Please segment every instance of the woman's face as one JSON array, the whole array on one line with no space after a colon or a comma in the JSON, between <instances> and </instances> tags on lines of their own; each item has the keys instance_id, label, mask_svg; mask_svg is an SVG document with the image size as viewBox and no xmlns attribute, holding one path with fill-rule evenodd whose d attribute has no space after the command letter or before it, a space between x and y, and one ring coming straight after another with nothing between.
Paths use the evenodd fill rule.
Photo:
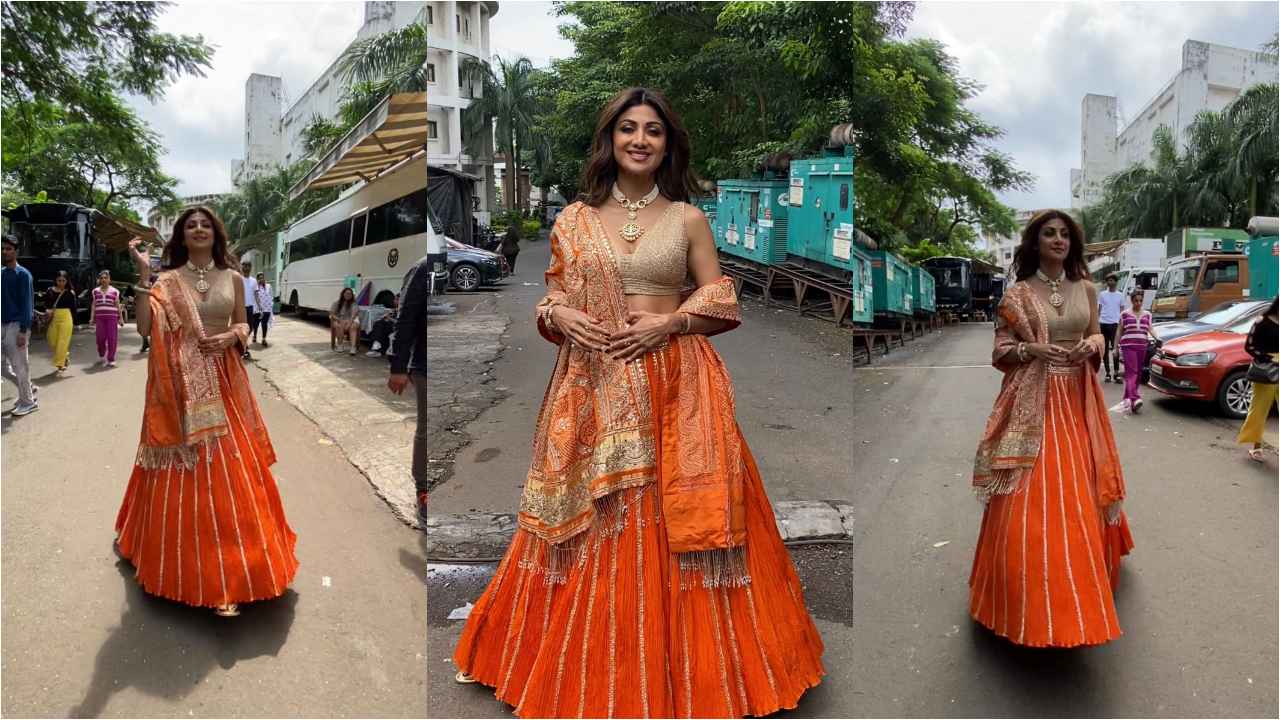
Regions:
<instances>
[{"instance_id":1,"label":"woman's face","mask_svg":"<svg viewBox=\"0 0 1280 720\"><path fill-rule=\"evenodd\" d=\"M215 236L212 220L204 212L193 212L186 220L183 227L184 243L189 252L197 250L211 250L214 244Z\"/></svg>"},{"instance_id":2,"label":"woman's face","mask_svg":"<svg viewBox=\"0 0 1280 720\"><path fill-rule=\"evenodd\" d=\"M66 289L67 285L67 278L64 276L57 276L55 279L55 286L58 290L62 290Z\"/></svg>"},{"instance_id":3,"label":"woman's face","mask_svg":"<svg viewBox=\"0 0 1280 720\"><path fill-rule=\"evenodd\" d=\"M628 109L617 120L612 133L613 155L621 173L639 176L651 176L656 173L666 153L667 135L666 127L653 107L643 104Z\"/></svg>"},{"instance_id":4,"label":"woman's face","mask_svg":"<svg viewBox=\"0 0 1280 720\"><path fill-rule=\"evenodd\" d=\"M265 276L263 273L259 273L256 277L256 280L259 285L265 284Z\"/></svg>"},{"instance_id":5,"label":"woman's face","mask_svg":"<svg viewBox=\"0 0 1280 720\"><path fill-rule=\"evenodd\" d=\"M1039 256L1043 259L1051 259L1061 263L1067 258L1071 245L1071 239L1070 232L1065 222L1059 218L1053 218L1041 226L1039 237Z\"/></svg>"},{"instance_id":6,"label":"woman's face","mask_svg":"<svg viewBox=\"0 0 1280 720\"><path fill-rule=\"evenodd\" d=\"M346 288L342 291L341 298L344 302L354 300L354 293L350 288Z\"/></svg>"},{"instance_id":7,"label":"woman's face","mask_svg":"<svg viewBox=\"0 0 1280 720\"><path fill-rule=\"evenodd\" d=\"M104 289L109 286L110 280L109 275L100 275L98 279L100 287Z\"/></svg>"},{"instance_id":8,"label":"woman's face","mask_svg":"<svg viewBox=\"0 0 1280 720\"><path fill-rule=\"evenodd\" d=\"M1144 292L1137 292L1131 296L1132 305L1135 310L1141 308L1143 302L1144 296Z\"/></svg>"}]
</instances>

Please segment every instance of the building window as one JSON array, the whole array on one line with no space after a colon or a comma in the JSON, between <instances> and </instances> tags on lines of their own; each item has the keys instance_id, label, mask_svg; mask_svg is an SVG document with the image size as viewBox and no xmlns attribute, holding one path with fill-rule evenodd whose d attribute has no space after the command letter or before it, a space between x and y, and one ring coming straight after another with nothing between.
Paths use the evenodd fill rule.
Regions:
<instances>
[{"instance_id":1,"label":"building window","mask_svg":"<svg viewBox=\"0 0 1280 720\"><path fill-rule=\"evenodd\" d=\"M431 140L438 139L438 125L436 121L429 121L427 123L427 131L428 139Z\"/></svg>"},{"instance_id":2,"label":"building window","mask_svg":"<svg viewBox=\"0 0 1280 720\"><path fill-rule=\"evenodd\" d=\"M464 18L463 25L464 31L463 29L464 37L471 39L471 32L470 27L469 18Z\"/></svg>"},{"instance_id":3,"label":"building window","mask_svg":"<svg viewBox=\"0 0 1280 720\"><path fill-rule=\"evenodd\" d=\"M428 63L426 72L427 78L427 82L432 83L436 83L435 65L431 63Z\"/></svg>"},{"instance_id":4,"label":"building window","mask_svg":"<svg viewBox=\"0 0 1280 720\"><path fill-rule=\"evenodd\" d=\"M462 28L461 19L461 15L455 15L455 32L461 33Z\"/></svg>"},{"instance_id":5,"label":"building window","mask_svg":"<svg viewBox=\"0 0 1280 720\"><path fill-rule=\"evenodd\" d=\"M428 25L432 25L434 22L434 18L433 7L427 4L426 9L426 21Z\"/></svg>"}]
</instances>

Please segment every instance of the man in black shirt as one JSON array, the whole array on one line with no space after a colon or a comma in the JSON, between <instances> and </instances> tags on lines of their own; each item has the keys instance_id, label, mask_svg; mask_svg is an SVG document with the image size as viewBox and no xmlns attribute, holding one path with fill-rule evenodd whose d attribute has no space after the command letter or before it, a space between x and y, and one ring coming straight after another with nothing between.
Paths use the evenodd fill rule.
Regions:
<instances>
[{"instance_id":1,"label":"man in black shirt","mask_svg":"<svg viewBox=\"0 0 1280 720\"><path fill-rule=\"evenodd\" d=\"M388 388L397 395L401 395L410 383L414 386L417 398L417 422L413 448L412 471L417 498L417 511L420 519L425 523L427 516L427 440L426 323L432 278L431 265L424 256L407 273L400 296L400 305L392 347Z\"/></svg>"}]
</instances>

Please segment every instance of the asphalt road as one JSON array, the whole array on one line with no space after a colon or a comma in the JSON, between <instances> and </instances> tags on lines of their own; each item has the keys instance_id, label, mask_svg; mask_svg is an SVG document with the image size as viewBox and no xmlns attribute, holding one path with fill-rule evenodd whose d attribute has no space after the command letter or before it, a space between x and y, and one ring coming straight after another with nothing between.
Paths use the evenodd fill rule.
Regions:
<instances>
[{"instance_id":1,"label":"asphalt road","mask_svg":"<svg viewBox=\"0 0 1280 720\"><path fill-rule=\"evenodd\" d=\"M910 344L854 374L854 605L856 715L925 717L970 716L1168 716L1172 717L1275 716L1277 707L1277 467L1274 453L1263 466L1251 463L1234 440L1238 423L1211 416L1203 405L1168 400L1145 388L1146 407L1140 417L1111 414L1128 487L1127 510L1137 547L1123 565L1116 605L1125 636L1103 647L1065 651L1020 649L992 635L969 619L967 581L982 513L969 488L973 455L1000 382L998 373L988 367L992 328L984 324L950 327L940 336ZM1122 385L1105 385L1109 406L1121 401ZM1275 443L1274 417L1267 435Z\"/></svg>"},{"instance_id":2,"label":"asphalt road","mask_svg":"<svg viewBox=\"0 0 1280 720\"><path fill-rule=\"evenodd\" d=\"M400 523L333 443L275 392L255 367L249 372L280 460L275 468L289 521L298 534L299 571L290 591L276 600L243 606L240 618L228 619L144 594L133 578L133 568L112 553L113 525L137 448L145 381L145 358L135 354L141 340L127 327L116 369L95 369L92 331L75 334L70 373L55 380L44 341L35 339L33 363L42 409L21 419L9 416L15 386L4 382L2 518L3 522L3 705L6 716L421 717L425 700L425 564L421 534Z\"/></svg>"}]
</instances>

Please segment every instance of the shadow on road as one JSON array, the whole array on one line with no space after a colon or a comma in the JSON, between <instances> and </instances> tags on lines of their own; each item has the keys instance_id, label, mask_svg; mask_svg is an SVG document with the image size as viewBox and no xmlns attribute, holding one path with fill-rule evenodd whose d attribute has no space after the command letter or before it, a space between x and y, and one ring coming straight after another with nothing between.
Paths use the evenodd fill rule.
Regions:
<instances>
[{"instance_id":1,"label":"shadow on road","mask_svg":"<svg viewBox=\"0 0 1280 720\"><path fill-rule=\"evenodd\" d=\"M216 666L226 670L232 668L237 662L262 656L276 656L284 646L294 620L298 596L292 589L275 600L243 604L239 618L217 617L211 609L191 607L146 594L134 578L134 567L128 562L120 559L115 565L125 589L126 608L120 620L98 652L93 675L82 701L68 710L69 717L97 717L102 713L113 695L131 686L147 694L173 700L185 697L211 674Z\"/></svg>"}]
</instances>

